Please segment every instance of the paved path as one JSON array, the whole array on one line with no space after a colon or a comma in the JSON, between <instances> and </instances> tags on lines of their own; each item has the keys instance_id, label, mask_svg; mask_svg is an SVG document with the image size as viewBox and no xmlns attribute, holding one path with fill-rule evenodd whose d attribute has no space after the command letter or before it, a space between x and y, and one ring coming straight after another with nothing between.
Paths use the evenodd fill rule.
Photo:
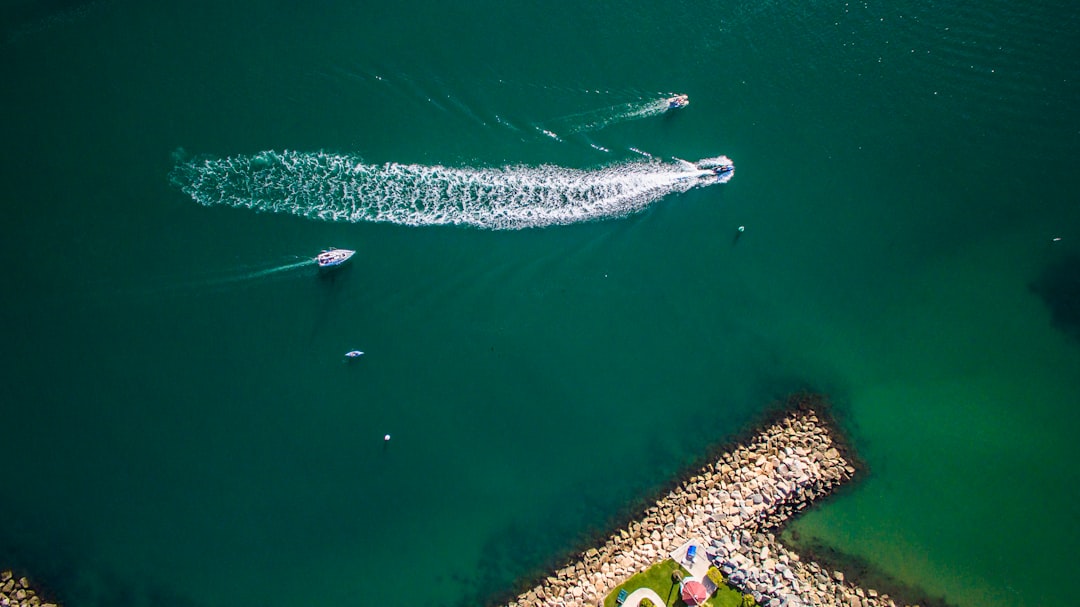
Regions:
<instances>
[{"instance_id":1,"label":"paved path","mask_svg":"<svg viewBox=\"0 0 1080 607\"><path fill-rule=\"evenodd\" d=\"M628 595L628 596L623 605L625 607L637 607L642 599L649 598L658 607L667 605L666 604L663 599L654 591L648 588L639 588Z\"/></svg>"}]
</instances>

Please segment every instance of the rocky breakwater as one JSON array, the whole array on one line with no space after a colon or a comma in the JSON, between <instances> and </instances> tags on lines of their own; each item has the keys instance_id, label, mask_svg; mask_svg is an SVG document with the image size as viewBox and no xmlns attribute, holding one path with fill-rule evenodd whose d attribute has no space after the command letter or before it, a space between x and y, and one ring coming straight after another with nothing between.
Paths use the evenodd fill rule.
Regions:
<instances>
[{"instance_id":1,"label":"rocky breakwater","mask_svg":"<svg viewBox=\"0 0 1080 607\"><path fill-rule=\"evenodd\" d=\"M24 577L15 578L13 572L9 570L0 573L0 606L9 607L58 607L53 603L43 601L31 587L28 578Z\"/></svg>"},{"instance_id":2,"label":"rocky breakwater","mask_svg":"<svg viewBox=\"0 0 1080 607\"><path fill-rule=\"evenodd\" d=\"M629 576L666 559L671 551L694 537L705 541L707 558L724 572L729 583L768 607L810 605L841 605L845 607L882 607L895 605L888 596L847 584L841 572L829 572L812 563L806 563L778 543L773 533L784 521L853 476L856 470L833 439L833 430L805 403L765 428L749 442L732 447L644 511L641 517L609 537L603 545L589 550L510 602L507 607L583 607L595 605Z\"/></svg>"}]
</instances>

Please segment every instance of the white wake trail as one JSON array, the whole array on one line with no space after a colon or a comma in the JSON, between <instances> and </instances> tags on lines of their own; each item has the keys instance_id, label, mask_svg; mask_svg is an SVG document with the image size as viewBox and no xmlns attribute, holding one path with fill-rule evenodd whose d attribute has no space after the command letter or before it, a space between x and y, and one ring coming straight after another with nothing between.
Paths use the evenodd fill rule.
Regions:
<instances>
[{"instance_id":1,"label":"white wake trail","mask_svg":"<svg viewBox=\"0 0 1080 607\"><path fill-rule=\"evenodd\" d=\"M256 155L195 159L178 163L171 176L171 181L202 205L220 205L291 214L315 219L355 222L365 221L417 225L457 224L490 229L522 229L624 216L642 209L666 195L731 179L733 168L717 177L712 168L731 163L725 156L692 163L648 160L625 163L590 171L548 166L531 167L467 168L395 164L369 165L350 155L289 152L263 152Z\"/></svg>"}]
</instances>

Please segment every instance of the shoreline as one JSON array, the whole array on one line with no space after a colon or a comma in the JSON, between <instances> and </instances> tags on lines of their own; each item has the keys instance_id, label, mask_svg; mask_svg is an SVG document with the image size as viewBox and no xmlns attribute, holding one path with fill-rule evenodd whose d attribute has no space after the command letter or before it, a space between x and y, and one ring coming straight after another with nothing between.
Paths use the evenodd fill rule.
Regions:
<instances>
[{"instance_id":1,"label":"shoreline","mask_svg":"<svg viewBox=\"0 0 1080 607\"><path fill-rule=\"evenodd\" d=\"M856 585L865 587L886 588L894 599L904 597L904 604L916 604L922 607L957 607L942 597L936 597L922 588L908 584L877 569L869 562L859 557L845 553L813 540L804 543L799 541L797 533L793 532L790 539L777 534L778 541L788 549L801 555L804 559L811 560L830 570L843 570L850 581Z\"/></svg>"},{"instance_id":2,"label":"shoreline","mask_svg":"<svg viewBox=\"0 0 1080 607\"><path fill-rule=\"evenodd\" d=\"M626 579L666 559L669 552L687 539L702 538L707 560L723 572L725 583L768 607L812 605L841 605L845 607L897 607L901 605L949 607L949 602L877 570L867 562L812 541L800 545L797 532L782 536L786 525L817 504L851 489L869 470L844 435L823 396L801 392L769 406L731 438L709 447L679 474L620 510L603 529L589 532L575 550L549 560L549 567L518 580L506 592L487 596L481 604L511 607L592 607ZM59 607L33 590L28 579L5 569L0 576L0 607Z\"/></svg>"},{"instance_id":3,"label":"shoreline","mask_svg":"<svg viewBox=\"0 0 1080 607\"><path fill-rule=\"evenodd\" d=\"M839 428L824 397L801 392L766 410L756 421L730 439L707 450L707 454L649 497L628 507L636 516L616 516L606 533L596 533L594 545L568 553L557 567L514 584L515 596L490 597L485 603L514 607L588 607L600 603L609 592L632 575L666 559L671 550L691 538L703 538L708 559L724 573L727 585L754 596L761 605L833 604L858 607L890 607L914 602L897 600L899 596L927 595L907 586L888 586L901 594L890 594L852 584L852 579L870 579L861 573L848 580L843 572L805 558L779 541L779 530L811 505L826 499L865 474L867 469ZM835 558L827 564L837 566Z\"/></svg>"}]
</instances>

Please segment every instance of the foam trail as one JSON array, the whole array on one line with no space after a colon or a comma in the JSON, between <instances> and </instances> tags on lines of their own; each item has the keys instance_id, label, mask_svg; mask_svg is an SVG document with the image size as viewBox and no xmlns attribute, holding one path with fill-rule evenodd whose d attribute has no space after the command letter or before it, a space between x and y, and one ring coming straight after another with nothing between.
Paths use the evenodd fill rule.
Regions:
<instances>
[{"instance_id":1,"label":"foam trail","mask_svg":"<svg viewBox=\"0 0 1080 607\"><path fill-rule=\"evenodd\" d=\"M665 163L654 159L623 163L592 171L551 167L456 168L401 164L367 165L351 155L288 152L263 152L256 155L178 161L170 180L197 202L207 206L220 205L291 214L321 220L355 222L388 222L405 225L465 225L491 229L521 229L617 217L639 211L662 197L698 186L729 181L734 170L717 177L710 168L732 164L726 157L709 158L695 163Z\"/></svg>"}]
</instances>

